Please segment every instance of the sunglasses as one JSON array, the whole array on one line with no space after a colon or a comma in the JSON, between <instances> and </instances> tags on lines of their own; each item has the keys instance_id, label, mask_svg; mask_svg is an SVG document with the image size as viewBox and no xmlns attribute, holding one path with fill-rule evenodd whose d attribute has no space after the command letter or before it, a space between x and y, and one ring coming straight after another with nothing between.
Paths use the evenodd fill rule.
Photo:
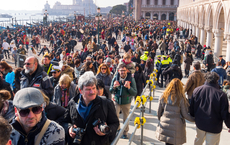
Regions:
<instances>
[{"instance_id":1,"label":"sunglasses","mask_svg":"<svg viewBox=\"0 0 230 145\"><path fill-rule=\"evenodd\" d=\"M71 61L73 60L69 60L67 61Z\"/></svg>"},{"instance_id":2,"label":"sunglasses","mask_svg":"<svg viewBox=\"0 0 230 145\"><path fill-rule=\"evenodd\" d=\"M101 68L102 70L106 70L108 68Z\"/></svg>"},{"instance_id":3,"label":"sunglasses","mask_svg":"<svg viewBox=\"0 0 230 145\"><path fill-rule=\"evenodd\" d=\"M33 63L24 63L24 65L31 65Z\"/></svg>"},{"instance_id":4,"label":"sunglasses","mask_svg":"<svg viewBox=\"0 0 230 145\"><path fill-rule=\"evenodd\" d=\"M30 111L31 111L35 114L40 114L42 111L42 107L40 106L36 107L31 108L33 109L23 109L19 111L19 113L21 117L25 117L29 115Z\"/></svg>"}]
</instances>

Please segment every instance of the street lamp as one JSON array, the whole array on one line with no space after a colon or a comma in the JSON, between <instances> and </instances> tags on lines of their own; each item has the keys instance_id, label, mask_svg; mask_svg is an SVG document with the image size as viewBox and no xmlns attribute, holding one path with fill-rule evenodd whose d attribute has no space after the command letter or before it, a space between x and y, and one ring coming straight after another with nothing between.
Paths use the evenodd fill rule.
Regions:
<instances>
[{"instance_id":1,"label":"street lamp","mask_svg":"<svg viewBox=\"0 0 230 145\"><path fill-rule=\"evenodd\" d=\"M48 14L46 9L44 15L43 20L43 24L46 25L47 25Z\"/></svg>"},{"instance_id":2,"label":"street lamp","mask_svg":"<svg viewBox=\"0 0 230 145\"><path fill-rule=\"evenodd\" d=\"M100 45L99 31L99 21L103 20L102 19L102 15L100 13L100 8L98 6L97 11L97 15L95 16L95 20L98 21L97 30L98 28L98 45Z\"/></svg>"},{"instance_id":3,"label":"street lamp","mask_svg":"<svg viewBox=\"0 0 230 145\"><path fill-rule=\"evenodd\" d=\"M74 26L76 23L76 11L74 11L74 24L75 22Z\"/></svg>"},{"instance_id":4,"label":"street lamp","mask_svg":"<svg viewBox=\"0 0 230 145\"><path fill-rule=\"evenodd\" d=\"M122 17L123 21L122 26L122 32L123 34L124 24L124 19L125 15L123 10L122 12Z\"/></svg>"}]
</instances>

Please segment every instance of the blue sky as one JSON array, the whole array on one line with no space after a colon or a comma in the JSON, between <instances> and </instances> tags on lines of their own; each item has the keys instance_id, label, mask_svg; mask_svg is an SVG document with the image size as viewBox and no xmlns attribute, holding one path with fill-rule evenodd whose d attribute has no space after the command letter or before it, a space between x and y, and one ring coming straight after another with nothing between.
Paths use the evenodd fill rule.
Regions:
<instances>
[{"instance_id":1,"label":"blue sky","mask_svg":"<svg viewBox=\"0 0 230 145\"><path fill-rule=\"evenodd\" d=\"M42 10L47 0L1 0L1 5L0 9L3 10ZM96 0L96 4L100 7L113 6L118 4L122 4L127 2L130 0ZM51 6L51 8L52 8L56 1L62 2L60 3L62 4L72 4L72 0L52 0L48 0L48 2ZM94 1L95 3L95 0Z\"/></svg>"}]
</instances>

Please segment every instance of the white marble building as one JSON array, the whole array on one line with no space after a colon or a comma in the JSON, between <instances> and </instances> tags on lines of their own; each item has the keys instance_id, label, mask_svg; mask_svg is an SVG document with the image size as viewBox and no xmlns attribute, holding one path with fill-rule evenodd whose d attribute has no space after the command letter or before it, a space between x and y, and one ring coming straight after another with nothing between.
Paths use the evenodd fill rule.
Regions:
<instances>
[{"instance_id":1,"label":"white marble building","mask_svg":"<svg viewBox=\"0 0 230 145\"><path fill-rule=\"evenodd\" d=\"M176 21L177 17L176 14L177 8L179 4L179 0L134 0L134 14L135 20L138 20L142 18L149 19L166 20L172 20Z\"/></svg>"},{"instance_id":2,"label":"white marble building","mask_svg":"<svg viewBox=\"0 0 230 145\"><path fill-rule=\"evenodd\" d=\"M54 8L51 8L47 1L44 7L43 12L46 10L47 10L49 14L54 15L66 15L73 14L75 10L78 14L82 14L86 16L91 15L96 13L96 11L97 7L93 1L94 0L73 0L73 4L71 5L64 5L57 1L53 7Z\"/></svg>"},{"instance_id":3,"label":"white marble building","mask_svg":"<svg viewBox=\"0 0 230 145\"><path fill-rule=\"evenodd\" d=\"M179 6L177 10L177 15L178 25L183 27L186 28L192 29L192 33L198 37L200 43L203 45L205 44L212 47L214 42L214 55L218 57L220 55L226 55L226 60L226 61L230 61L230 0L180 0L180 2ZM222 53L223 38L228 41L227 42L227 50L226 54Z\"/></svg>"}]
</instances>

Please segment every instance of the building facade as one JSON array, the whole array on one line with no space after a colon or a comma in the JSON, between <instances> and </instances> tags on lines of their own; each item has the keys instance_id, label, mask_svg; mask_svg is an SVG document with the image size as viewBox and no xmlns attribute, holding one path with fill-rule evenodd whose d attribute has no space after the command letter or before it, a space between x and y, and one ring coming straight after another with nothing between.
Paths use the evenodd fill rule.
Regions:
<instances>
[{"instance_id":1,"label":"building facade","mask_svg":"<svg viewBox=\"0 0 230 145\"><path fill-rule=\"evenodd\" d=\"M177 13L177 8L179 4L179 0L134 0L134 14L135 20L140 20L141 18L148 19L165 20L169 20L176 21L177 17L176 15Z\"/></svg>"},{"instance_id":2,"label":"building facade","mask_svg":"<svg viewBox=\"0 0 230 145\"><path fill-rule=\"evenodd\" d=\"M46 10L51 15L66 15L73 14L75 10L78 14L82 14L86 16L95 14L96 12L97 7L94 3L93 0L73 0L73 4L71 5L63 5L59 2L56 2L52 9L47 1L44 7L43 12Z\"/></svg>"},{"instance_id":3,"label":"building facade","mask_svg":"<svg viewBox=\"0 0 230 145\"><path fill-rule=\"evenodd\" d=\"M192 34L196 35L198 37L199 41L202 45L210 46L214 51L214 54L217 58L220 54L226 56L226 60L230 62L230 0L180 0L180 2L179 6L177 10L178 17L177 18L178 22L177 24L182 27L191 29L192 30ZM223 52L222 50L223 44L223 40L224 38L227 42L227 52Z\"/></svg>"}]
</instances>

